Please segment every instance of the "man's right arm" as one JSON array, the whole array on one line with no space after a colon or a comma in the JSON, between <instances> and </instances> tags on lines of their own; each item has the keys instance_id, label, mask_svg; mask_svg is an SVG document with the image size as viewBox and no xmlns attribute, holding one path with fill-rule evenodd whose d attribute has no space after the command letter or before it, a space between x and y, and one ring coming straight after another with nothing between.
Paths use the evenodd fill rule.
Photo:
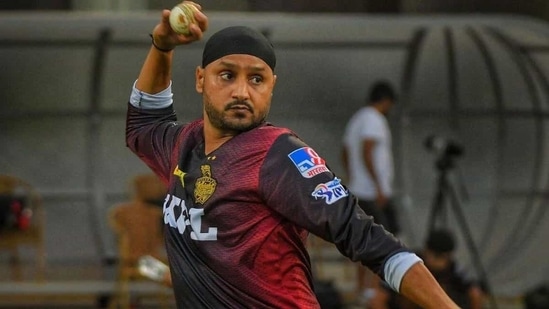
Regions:
<instances>
[{"instance_id":1,"label":"man's right arm","mask_svg":"<svg viewBox=\"0 0 549 309\"><path fill-rule=\"evenodd\" d=\"M155 27L151 35L152 43L148 53L133 88L128 109L126 127L126 145L166 182L169 174L170 162L172 149L181 126L176 123L176 119L172 104L171 77L173 50L177 45L187 44L200 39L207 27L208 21L206 16L198 10L194 13L198 24L191 25L190 29L192 34L188 36L181 35L174 32L169 23L170 10L164 10L160 21ZM199 9L199 5L193 3Z\"/></svg>"},{"instance_id":2,"label":"man's right arm","mask_svg":"<svg viewBox=\"0 0 549 309\"><path fill-rule=\"evenodd\" d=\"M171 75L173 54L173 50L177 45L188 44L202 38L204 32L208 26L208 19L200 10L200 5L187 1L183 2L194 4L198 9L194 14L197 24L190 24L191 35L187 36L174 32L169 23L170 10L163 10L160 22L155 27L151 35L152 43L148 54L142 67L136 84L136 88L141 91L152 94L157 93L165 89L169 86L171 79Z\"/></svg>"}]
</instances>

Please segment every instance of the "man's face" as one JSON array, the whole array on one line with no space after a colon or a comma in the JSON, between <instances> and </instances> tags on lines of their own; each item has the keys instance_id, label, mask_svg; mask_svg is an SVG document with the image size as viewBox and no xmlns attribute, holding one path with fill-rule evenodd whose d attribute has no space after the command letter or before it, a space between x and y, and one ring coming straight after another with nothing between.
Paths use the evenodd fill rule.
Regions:
<instances>
[{"instance_id":1,"label":"man's face","mask_svg":"<svg viewBox=\"0 0 549 309\"><path fill-rule=\"evenodd\" d=\"M394 105L394 101L392 99L386 98L381 101L382 107L382 113L387 116L390 112L392 109Z\"/></svg>"},{"instance_id":2,"label":"man's face","mask_svg":"<svg viewBox=\"0 0 549 309\"><path fill-rule=\"evenodd\" d=\"M275 85L276 77L270 67L262 60L254 56L242 54L234 54L225 56L209 64L204 68L197 68L196 75L196 90L203 95L205 120L221 133L236 133L246 131L258 126L266 117L270 108L272 93Z\"/></svg>"}]
</instances>

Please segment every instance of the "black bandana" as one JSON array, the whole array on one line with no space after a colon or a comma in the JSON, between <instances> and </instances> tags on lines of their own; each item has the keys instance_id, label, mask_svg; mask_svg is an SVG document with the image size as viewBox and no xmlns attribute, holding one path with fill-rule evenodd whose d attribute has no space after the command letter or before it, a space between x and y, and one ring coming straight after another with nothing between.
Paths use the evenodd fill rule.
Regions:
<instances>
[{"instance_id":1,"label":"black bandana","mask_svg":"<svg viewBox=\"0 0 549 309\"><path fill-rule=\"evenodd\" d=\"M273 47L269 40L259 32L248 27L242 26L234 26L223 29L212 35L206 43L203 51L202 66L204 68L210 63L224 56L234 54L248 54L260 58L274 71L276 63L276 58Z\"/></svg>"}]
</instances>

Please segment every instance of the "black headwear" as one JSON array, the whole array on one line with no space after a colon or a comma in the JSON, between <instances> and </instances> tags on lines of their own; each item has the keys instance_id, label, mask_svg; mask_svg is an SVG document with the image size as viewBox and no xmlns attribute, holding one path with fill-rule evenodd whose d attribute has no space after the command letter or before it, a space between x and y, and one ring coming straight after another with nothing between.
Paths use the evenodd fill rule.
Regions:
<instances>
[{"instance_id":1,"label":"black headwear","mask_svg":"<svg viewBox=\"0 0 549 309\"><path fill-rule=\"evenodd\" d=\"M453 234L449 231L444 229L439 229L431 231L427 239L426 244L426 248L434 252L439 253L445 253L452 252L455 248L455 242Z\"/></svg>"},{"instance_id":2,"label":"black headwear","mask_svg":"<svg viewBox=\"0 0 549 309\"><path fill-rule=\"evenodd\" d=\"M232 54L246 54L258 57L264 61L274 71L276 63L276 59L273 47L269 40L259 32L248 27L242 26L232 26L221 30L212 35L206 43L203 51L202 66L204 68L210 63L224 56Z\"/></svg>"},{"instance_id":3,"label":"black headwear","mask_svg":"<svg viewBox=\"0 0 549 309\"><path fill-rule=\"evenodd\" d=\"M376 103L384 99L389 99L395 103L396 103L397 97L394 90L392 86L389 82L384 80L380 80L371 86L370 89L369 103Z\"/></svg>"}]
</instances>

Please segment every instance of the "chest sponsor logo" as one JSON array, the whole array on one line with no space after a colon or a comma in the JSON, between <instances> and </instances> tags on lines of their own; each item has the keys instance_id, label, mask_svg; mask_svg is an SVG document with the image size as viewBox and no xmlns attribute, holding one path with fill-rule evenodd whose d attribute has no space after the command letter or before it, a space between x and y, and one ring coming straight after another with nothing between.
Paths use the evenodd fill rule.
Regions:
<instances>
[{"instance_id":1,"label":"chest sponsor logo","mask_svg":"<svg viewBox=\"0 0 549 309\"><path fill-rule=\"evenodd\" d=\"M328 182L317 185L311 195L316 199L324 199L327 204L332 204L338 200L344 197L348 196L348 192L341 184L341 180L336 177L332 180Z\"/></svg>"},{"instance_id":2,"label":"chest sponsor logo","mask_svg":"<svg viewBox=\"0 0 549 309\"><path fill-rule=\"evenodd\" d=\"M213 241L217 240L217 227L207 227L203 226L202 219L204 215L204 209L200 208L187 208L185 201L177 197L178 196L168 194L163 205L164 223L173 228L177 229L180 234L183 235L187 229L190 230L190 238L199 241Z\"/></svg>"},{"instance_id":3,"label":"chest sponsor logo","mask_svg":"<svg viewBox=\"0 0 549 309\"><path fill-rule=\"evenodd\" d=\"M291 152L288 156L304 178L311 178L317 175L329 171L325 164L325 162L312 148L308 147L303 147Z\"/></svg>"}]
</instances>

